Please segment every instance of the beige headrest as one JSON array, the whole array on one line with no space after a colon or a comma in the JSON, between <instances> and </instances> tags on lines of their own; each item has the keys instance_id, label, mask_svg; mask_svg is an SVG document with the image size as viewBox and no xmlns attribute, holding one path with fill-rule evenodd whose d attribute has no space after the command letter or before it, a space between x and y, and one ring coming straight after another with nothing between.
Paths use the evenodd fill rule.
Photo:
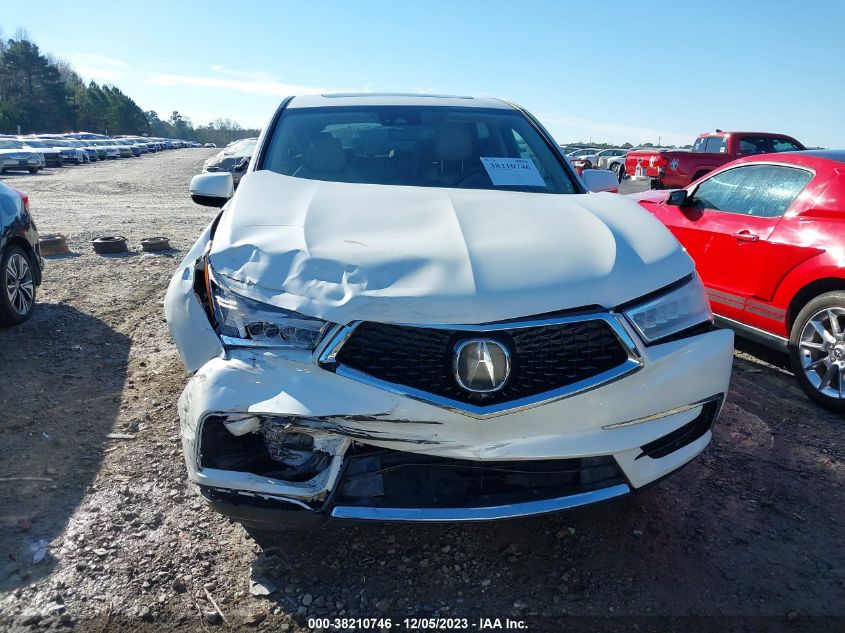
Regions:
<instances>
[{"instance_id":1,"label":"beige headrest","mask_svg":"<svg viewBox=\"0 0 845 633\"><path fill-rule=\"evenodd\" d=\"M327 133L321 133L310 143L306 155L306 165L310 170L320 172L340 172L344 170L346 166L346 155L344 151L340 140Z\"/></svg>"},{"instance_id":2,"label":"beige headrest","mask_svg":"<svg viewBox=\"0 0 845 633\"><path fill-rule=\"evenodd\" d=\"M435 160L440 161L459 161L468 159L472 154L473 148L472 137L470 133L470 127L466 124L454 123L445 123L436 130L434 137L434 150Z\"/></svg>"}]
</instances>

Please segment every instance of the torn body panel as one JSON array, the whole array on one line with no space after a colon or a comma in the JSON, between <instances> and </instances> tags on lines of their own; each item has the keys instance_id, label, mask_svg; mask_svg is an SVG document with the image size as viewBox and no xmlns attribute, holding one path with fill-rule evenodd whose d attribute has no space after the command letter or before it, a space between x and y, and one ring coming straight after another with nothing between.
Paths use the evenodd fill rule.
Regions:
<instances>
[{"instance_id":1,"label":"torn body panel","mask_svg":"<svg viewBox=\"0 0 845 633\"><path fill-rule=\"evenodd\" d=\"M659 460L641 456L641 447L686 425L702 412L702 406L683 406L727 393L733 334L717 331L645 349L643 370L614 383L614 389L598 389L539 406L486 419L475 418L425 402L411 399L325 371L294 354L282 355L247 349L231 349L228 358L215 358L200 369L190 381L180 400L183 445L190 479L203 486L311 501L323 499L333 488L346 450L354 443L394 451L481 462L532 461L613 456L633 487L642 486L689 461L706 446L710 434ZM240 473L202 466L201 425L214 415L230 419L228 434L248 423L257 435L267 423L284 424L292 432L343 440L332 444L332 466L313 480L302 482L285 481L255 473ZM663 387L648 398L641 397L644 384L659 384Z\"/></svg>"},{"instance_id":2,"label":"torn body panel","mask_svg":"<svg viewBox=\"0 0 845 633\"><path fill-rule=\"evenodd\" d=\"M165 298L165 315L179 353L188 372L194 372L211 359L224 355L224 349L219 337L209 322L207 314L194 290L197 272L197 263L210 245L213 221L204 231L179 266L169 285Z\"/></svg>"}]
</instances>

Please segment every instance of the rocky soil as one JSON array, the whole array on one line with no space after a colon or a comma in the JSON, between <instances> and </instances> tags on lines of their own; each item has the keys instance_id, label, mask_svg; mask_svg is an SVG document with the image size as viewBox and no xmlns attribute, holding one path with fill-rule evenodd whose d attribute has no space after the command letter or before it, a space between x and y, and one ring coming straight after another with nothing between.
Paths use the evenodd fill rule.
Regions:
<instances>
[{"instance_id":1,"label":"rocky soil","mask_svg":"<svg viewBox=\"0 0 845 633\"><path fill-rule=\"evenodd\" d=\"M249 629L303 632L313 617L393 618L393 629L405 629L404 617L438 616L469 619L468 628L480 631L483 618L510 618L535 631L845 630L845 450L843 421L808 401L793 381L782 358L746 344L737 354L731 394L709 450L676 475L625 500L555 516L494 524L458 526L373 526L286 533L262 543L206 508L186 479L178 439L176 400L186 378L162 317L162 297L177 262L215 212L191 203L186 186L211 150L190 149L4 179L28 193L40 231L67 235L72 255L49 258L35 316L21 327L0 330L0 630L144 631ZM106 234L126 235L132 249L128 255L104 257L93 254L88 240ZM140 253L141 238L168 235L175 250L162 256Z\"/></svg>"}]
</instances>

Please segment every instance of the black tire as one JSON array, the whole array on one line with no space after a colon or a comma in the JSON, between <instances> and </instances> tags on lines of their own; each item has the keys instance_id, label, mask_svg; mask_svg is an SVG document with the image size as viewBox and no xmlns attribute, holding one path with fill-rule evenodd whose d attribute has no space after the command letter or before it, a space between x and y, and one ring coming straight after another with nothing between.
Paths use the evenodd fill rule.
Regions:
<instances>
[{"instance_id":1,"label":"black tire","mask_svg":"<svg viewBox=\"0 0 845 633\"><path fill-rule=\"evenodd\" d=\"M789 343L789 353L793 371L800 386L810 398L829 410L840 413L845 412L845 331L845 291L835 291L820 295L805 305L796 318L792 328ZM819 328L827 332L823 336Z\"/></svg>"},{"instance_id":2,"label":"black tire","mask_svg":"<svg viewBox=\"0 0 845 633\"><path fill-rule=\"evenodd\" d=\"M29 168L28 171L30 174L34 175L38 173L39 169L40 168L34 167L36 168Z\"/></svg>"},{"instance_id":3,"label":"black tire","mask_svg":"<svg viewBox=\"0 0 845 633\"><path fill-rule=\"evenodd\" d=\"M22 248L16 244L12 244L5 250L0 258L0 326L18 325L29 319L34 309L36 295L35 274L29 254ZM15 290L11 290L12 275L18 283L14 286ZM26 267L24 272L18 268L22 263ZM20 271L12 273L13 269Z\"/></svg>"},{"instance_id":4,"label":"black tire","mask_svg":"<svg viewBox=\"0 0 845 633\"><path fill-rule=\"evenodd\" d=\"M93 249L96 253L101 255L108 254L115 254L124 253L128 251L126 238L122 236L104 236L92 240Z\"/></svg>"}]
</instances>

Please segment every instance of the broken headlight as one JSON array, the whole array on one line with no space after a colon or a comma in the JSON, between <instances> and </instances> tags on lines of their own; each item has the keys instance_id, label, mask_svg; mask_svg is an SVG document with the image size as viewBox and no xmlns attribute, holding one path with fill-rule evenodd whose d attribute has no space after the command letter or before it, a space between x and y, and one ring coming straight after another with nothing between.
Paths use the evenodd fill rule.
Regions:
<instances>
[{"instance_id":1,"label":"broken headlight","mask_svg":"<svg viewBox=\"0 0 845 633\"><path fill-rule=\"evenodd\" d=\"M331 324L325 321L307 316L239 295L217 281L213 275L209 275L208 283L217 329L225 344L236 346L279 347L311 350L315 348Z\"/></svg>"},{"instance_id":2,"label":"broken headlight","mask_svg":"<svg viewBox=\"0 0 845 633\"><path fill-rule=\"evenodd\" d=\"M657 298L624 311L625 315L647 344L652 344L706 322L712 322L713 318L705 288L699 277L695 275L688 283Z\"/></svg>"}]
</instances>

